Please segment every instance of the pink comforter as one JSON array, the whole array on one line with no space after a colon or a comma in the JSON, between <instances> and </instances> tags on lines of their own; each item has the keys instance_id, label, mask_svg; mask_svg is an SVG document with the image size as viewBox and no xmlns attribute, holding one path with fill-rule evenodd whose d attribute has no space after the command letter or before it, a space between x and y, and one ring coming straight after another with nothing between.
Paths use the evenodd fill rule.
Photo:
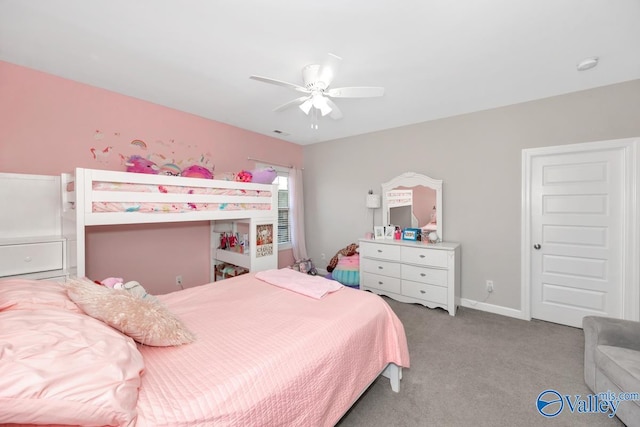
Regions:
<instances>
[{"instance_id":1,"label":"pink comforter","mask_svg":"<svg viewBox=\"0 0 640 427\"><path fill-rule=\"evenodd\" d=\"M317 300L262 282L249 274L158 297L198 335L196 343L172 348L140 347L146 367L138 402L138 427L204 425L227 426L273 426L277 425L312 426L334 425L389 362L409 367L409 355L403 326L387 304L377 295L346 288Z\"/></svg>"}]
</instances>

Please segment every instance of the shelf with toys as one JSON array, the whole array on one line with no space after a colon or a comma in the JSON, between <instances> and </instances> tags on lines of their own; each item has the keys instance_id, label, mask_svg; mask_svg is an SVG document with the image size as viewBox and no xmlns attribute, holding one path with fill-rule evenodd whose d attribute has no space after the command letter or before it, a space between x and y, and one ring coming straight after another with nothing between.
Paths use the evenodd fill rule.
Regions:
<instances>
[{"instance_id":1,"label":"shelf with toys","mask_svg":"<svg viewBox=\"0 0 640 427\"><path fill-rule=\"evenodd\" d=\"M241 272L256 271L263 269L274 268L277 264L277 239L273 239L274 233L277 232L272 221L263 221L250 218L248 219L237 219L230 221L211 221L210 233L211 243L211 281L216 281L218 277L233 277ZM234 267L238 267L235 274L221 274L222 269L231 272Z\"/></svg>"}]
</instances>

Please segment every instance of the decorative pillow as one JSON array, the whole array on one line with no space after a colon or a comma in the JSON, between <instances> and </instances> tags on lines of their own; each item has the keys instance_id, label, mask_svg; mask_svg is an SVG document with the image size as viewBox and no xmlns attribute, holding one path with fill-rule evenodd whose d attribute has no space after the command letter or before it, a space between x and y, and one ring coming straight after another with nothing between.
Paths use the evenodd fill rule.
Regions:
<instances>
[{"instance_id":1,"label":"decorative pillow","mask_svg":"<svg viewBox=\"0 0 640 427\"><path fill-rule=\"evenodd\" d=\"M67 310L82 313L81 309L69 298L62 284L57 282L41 280L8 279L4 280L0 280L0 311L5 310L36 309L40 308L59 309Z\"/></svg>"},{"instance_id":2,"label":"decorative pillow","mask_svg":"<svg viewBox=\"0 0 640 427\"><path fill-rule=\"evenodd\" d=\"M70 298L87 314L124 333L140 343L152 346L171 346L189 343L195 340L194 336L179 319L169 312L167 308L157 301L138 298L125 290L110 289L93 283L89 281L74 279L65 284Z\"/></svg>"},{"instance_id":3,"label":"decorative pillow","mask_svg":"<svg viewBox=\"0 0 640 427\"><path fill-rule=\"evenodd\" d=\"M141 380L140 376L144 368L143 358L132 339L86 315L57 308L41 310L7 310L0 312L0 352L2 356L0 366L0 424L32 424L102 426L129 426L134 424L137 416L136 407Z\"/></svg>"},{"instance_id":4,"label":"decorative pillow","mask_svg":"<svg viewBox=\"0 0 640 427\"><path fill-rule=\"evenodd\" d=\"M338 263L332 273L332 278L345 286L354 287L359 287L360 280L359 269L359 254L355 254L350 256L343 256L339 259Z\"/></svg>"}]
</instances>

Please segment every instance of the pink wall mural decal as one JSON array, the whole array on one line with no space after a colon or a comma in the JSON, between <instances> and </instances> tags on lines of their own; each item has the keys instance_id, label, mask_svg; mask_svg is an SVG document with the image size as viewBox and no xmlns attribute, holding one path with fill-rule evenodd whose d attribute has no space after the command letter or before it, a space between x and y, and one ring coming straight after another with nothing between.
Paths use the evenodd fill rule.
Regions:
<instances>
[{"instance_id":1,"label":"pink wall mural decal","mask_svg":"<svg viewBox=\"0 0 640 427\"><path fill-rule=\"evenodd\" d=\"M122 132L103 132L97 129L93 135L94 142L99 141L101 145L92 145L89 149L93 160L101 164L115 164L108 159L111 154L118 155L120 170L126 170L126 163L131 156L139 155L155 163L160 168L160 173L170 175L180 175L182 170L195 165L204 167L213 173L215 168L213 161L213 154L208 150L203 151L199 143L185 143L172 138L167 139L168 143L159 139L149 143L142 139L121 137ZM235 171L227 171L220 176L227 176ZM180 155L188 157L181 159Z\"/></svg>"}]
</instances>

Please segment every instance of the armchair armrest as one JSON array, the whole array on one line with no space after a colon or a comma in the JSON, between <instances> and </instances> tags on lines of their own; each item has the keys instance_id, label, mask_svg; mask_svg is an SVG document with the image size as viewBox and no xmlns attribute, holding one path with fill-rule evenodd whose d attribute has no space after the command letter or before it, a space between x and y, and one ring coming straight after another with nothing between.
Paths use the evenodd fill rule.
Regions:
<instances>
[{"instance_id":1,"label":"armchair armrest","mask_svg":"<svg viewBox=\"0 0 640 427\"><path fill-rule=\"evenodd\" d=\"M626 348L640 351L640 322L618 319L592 316L588 316L583 319L583 328L585 332L585 339L588 332L594 335L593 337L595 345L607 345Z\"/></svg>"},{"instance_id":2,"label":"armchair armrest","mask_svg":"<svg viewBox=\"0 0 640 427\"><path fill-rule=\"evenodd\" d=\"M584 371L586 383L593 392L600 392L595 387L595 375L596 371L595 356L596 349L598 345L605 345L621 347L640 351L640 322L618 319L594 316L587 316L583 318L583 329L585 337Z\"/></svg>"}]
</instances>

